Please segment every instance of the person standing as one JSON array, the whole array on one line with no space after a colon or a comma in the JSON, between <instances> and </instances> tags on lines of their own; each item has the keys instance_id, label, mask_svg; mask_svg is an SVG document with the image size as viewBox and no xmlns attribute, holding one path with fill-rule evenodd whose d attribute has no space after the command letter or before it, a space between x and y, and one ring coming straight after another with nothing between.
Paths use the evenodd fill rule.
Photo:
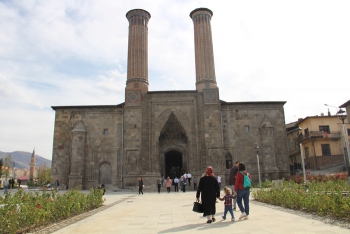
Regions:
<instances>
[{"instance_id":1,"label":"person standing","mask_svg":"<svg viewBox=\"0 0 350 234\"><path fill-rule=\"evenodd\" d=\"M178 186L179 180L176 176L174 180L175 192L179 192Z\"/></svg>"},{"instance_id":2,"label":"person standing","mask_svg":"<svg viewBox=\"0 0 350 234\"><path fill-rule=\"evenodd\" d=\"M21 184L21 180L19 179L17 179L18 186L20 189Z\"/></svg>"},{"instance_id":3,"label":"person standing","mask_svg":"<svg viewBox=\"0 0 350 234\"><path fill-rule=\"evenodd\" d=\"M247 173L245 169L245 165L241 162L238 167L239 171L237 174L236 178L235 185L234 195L237 196L237 203L239 208L241 212L241 217L240 215L239 219L248 219L249 213L249 203L250 189L245 188L243 187L244 181L244 176L247 175L251 181L251 175ZM244 208L242 204L242 203L242 199L244 203Z\"/></svg>"},{"instance_id":4,"label":"person standing","mask_svg":"<svg viewBox=\"0 0 350 234\"><path fill-rule=\"evenodd\" d=\"M142 177L139 177L138 182L139 192L139 196L141 192L143 196L143 190L144 186L143 182Z\"/></svg>"},{"instance_id":5,"label":"person standing","mask_svg":"<svg viewBox=\"0 0 350 234\"><path fill-rule=\"evenodd\" d=\"M160 177L158 177L156 183L158 188L158 192L160 195L160 189L162 184L161 181Z\"/></svg>"},{"instance_id":6,"label":"person standing","mask_svg":"<svg viewBox=\"0 0 350 234\"><path fill-rule=\"evenodd\" d=\"M207 216L207 223L209 224L216 221L215 216L214 218L216 211L216 198L220 198L220 191L217 179L214 176L213 172L213 168L210 166L208 166L205 173L204 172L199 182L198 189L196 195L197 200L199 200L200 195L201 197L202 202L204 213L203 211L203 216Z\"/></svg>"},{"instance_id":7,"label":"person standing","mask_svg":"<svg viewBox=\"0 0 350 234\"><path fill-rule=\"evenodd\" d=\"M218 175L217 179L218 181L220 191L221 189L221 176Z\"/></svg>"},{"instance_id":8,"label":"person standing","mask_svg":"<svg viewBox=\"0 0 350 234\"><path fill-rule=\"evenodd\" d=\"M197 190L197 179L195 176L193 180L194 190Z\"/></svg>"},{"instance_id":9,"label":"person standing","mask_svg":"<svg viewBox=\"0 0 350 234\"><path fill-rule=\"evenodd\" d=\"M59 185L59 181L57 177L54 183L55 189L58 190Z\"/></svg>"},{"instance_id":10,"label":"person standing","mask_svg":"<svg viewBox=\"0 0 350 234\"><path fill-rule=\"evenodd\" d=\"M238 170L238 168L240 161L236 161L236 162L234 166L235 167L232 167L230 171L229 184L230 185L232 186L232 191L236 191L234 189L236 177ZM233 201L233 210L236 211L237 199L236 197Z\"/></svg>"},{"instance_id":11,"label":"person standing","mask_svg":"<svg viewBox=\"0 0 350 234\"><path fill-rule=\"evenodd\" d=\"M224 188L225 196L223 198L219 198L219 200L224 201L224 208L225 206L224 212L224 216L222 216L222 219L225 220L227 212L230 212L231 216L231 221L235 221L234 215L232 209L232 201L234 198L234 197L231 193L231 189L225 186Z\"/></svg>"},{"instance_id":12,"label":"person standing","mask_svg":"<svg viewBox=\"0 0 350 234\"><path fill-rule=\"evenodd\" d=\"M11 182L12 185L12 189L14 189L15 180L16 179L12 178L12 184Z\"/></svg>"},{"instance_id":13,"label":"person standing","mask_svg":"<svg viewBox=\"0 0 350 234\"><path fill-rule=\"evenodd\" d=\"M163 188L165 177L164 179L164 175L162 175L161 180L161 185Z\"/></svg>"},{"instance_id":14,"label":"person standing","mask_svg":"<svg viewBox=\"0 0 350 234\"><path fill-rule=\"evenodd\" d=\"M166 189L167 187L167 192L170 193L170 190L172 185L172 181L168 175L166 182L165 183Z\"/></svg>"},{"instance_id":15,"label":"person standing","mask_svg":"<svg viewBox=\"0 0 350 234\"><path fill-rule=\"evenodd\" d=\"M191 182L192 176L190 172L188 172L187 175L188 182L189 186L191 186Z\"/></svg>"},{"instance_id":16,"label":"person standing","mask_svg":"<svg viewBox=\"0 0 350 234\"><path fill-rule=\"evenodd\" d=\"M9 184L9 181L6 179L3 181L4 191L5 196L7 193L8 188Z\"/></svg>"}]
</instances>

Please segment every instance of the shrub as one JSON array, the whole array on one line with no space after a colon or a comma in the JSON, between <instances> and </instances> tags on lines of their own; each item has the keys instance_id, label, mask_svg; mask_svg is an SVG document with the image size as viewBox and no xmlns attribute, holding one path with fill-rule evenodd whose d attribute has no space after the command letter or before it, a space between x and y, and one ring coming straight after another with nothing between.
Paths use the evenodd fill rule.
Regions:
<instances>
[{"instance_id":1,"label":"shrub","mask_svg":"<svg viewBox=\"0 0 350 234\"><path fill-rule=\"evenodd\" d=\"M102 191L97 189L98 190L90 190L90 193L86 194L79 192L76 190L71 190L63 194L57 194L56 191L48 192L44 190L41 194L37 192L33 193L27 193L22 190L18 190L14 195L8 194L3 198L0 199L0 205L4 205L0 209L0 233L15 233L26 230L73 216L86 211L97 208L103 204L102 195Z\"/></svg>"}]
</instances>

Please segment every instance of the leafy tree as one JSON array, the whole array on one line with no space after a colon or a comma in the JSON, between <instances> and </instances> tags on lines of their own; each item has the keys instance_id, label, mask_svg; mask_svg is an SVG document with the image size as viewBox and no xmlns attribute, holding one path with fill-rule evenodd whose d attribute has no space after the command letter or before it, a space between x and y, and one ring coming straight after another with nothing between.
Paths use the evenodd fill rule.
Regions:
<instances>
[{"instance_id":1,"label":"leafy tree","mask_svg":"<svg viewBox=\"0 0 350 234\"><path fill-rule=\"evenodd\" d=\"M51 168L50 168L46 166L38 168L38 173L37 177L38 183L39 185L43 185L49 183L50 183L51 172Z\"/></svg>"},{"instance_id":2,"label":"leafy tree","mask_svg":"<svg viewBox=\"0 0 350 234\"><path fill-rule=\"evenodd\" d=\"M6 178L9 176L11 163L12 161L12 157L10 153L5 159L4 162L4 167L5 167L4 171L3 175L4 174Z\"/></svg>"}]
</instances>

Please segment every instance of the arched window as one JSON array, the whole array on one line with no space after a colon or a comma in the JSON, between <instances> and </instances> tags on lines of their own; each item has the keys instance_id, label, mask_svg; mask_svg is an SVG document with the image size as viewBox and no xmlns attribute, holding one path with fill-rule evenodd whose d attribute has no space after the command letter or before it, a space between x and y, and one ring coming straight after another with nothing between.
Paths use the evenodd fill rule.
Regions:
<instances>
[{"instance_id":1,"label":"arched window","mask_svg":"<svg viewBox=\"0 0 350 234\"><path fill-rule=\"evenodd\" d=\"M230 153L231 152L227 152L225 156L226 164L226 169L231 169L232 167L232 157Z\"/></svg>"}]
</instances>

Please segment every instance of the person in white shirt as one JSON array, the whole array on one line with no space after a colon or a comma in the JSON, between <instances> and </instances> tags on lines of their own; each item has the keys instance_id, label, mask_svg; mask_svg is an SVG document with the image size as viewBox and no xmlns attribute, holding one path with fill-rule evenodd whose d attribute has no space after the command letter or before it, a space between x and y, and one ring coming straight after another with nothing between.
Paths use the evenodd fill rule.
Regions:
<instances>
[{"instance_id":1,"label":"person in white shirt","mask_svg":"<svg viewBox=\"0 0 350 234\"><path fill-rule=\"evenodd\" d=\"M218 175L217 179L218 181L219 187L221 190L221 176Z\"/></svg>"},{"instance_id":2,"label":"person in white shirt","mask_svg":"<svg viewBox=\"0 0 350 234\"><path fill-rule=\"evenodd\" d=\"M178 188L179 179L176 177L175 176L174 182L175 188L175 192L178 192L179 191Z\"/></svg>"},{"instance_id":3,"label":"person in white shirt","mask_svg":"<svg viewBox=\"0 0 350 234\"><path fill-rule=\"evenodd\" d=\"M190 187L191 185L191 180L192 176L190 172L187 173L187 177L189 185Z\"/></svg>"}]
</instances>

